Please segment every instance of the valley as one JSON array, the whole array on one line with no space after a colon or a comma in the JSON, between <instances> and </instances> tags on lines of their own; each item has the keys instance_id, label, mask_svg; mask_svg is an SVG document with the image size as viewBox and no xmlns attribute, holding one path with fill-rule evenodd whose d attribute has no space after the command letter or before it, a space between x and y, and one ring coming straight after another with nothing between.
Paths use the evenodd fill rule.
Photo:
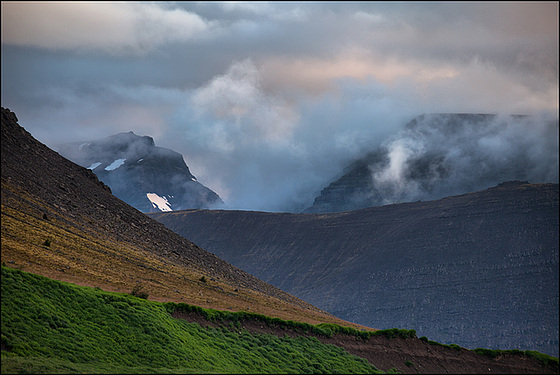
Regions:
<instances>
[{"instance_id":1,"label":"valley","mask_svg":"<svg viewBox=\"0 0 560 375\"><path fill-rule=\"evenodd\" d=\"M86 372L116 373L191 372L263 372L294 365L287 358L295 352L307 353L304 362L290 372L418 373L420 367L430 373L478 373L485 369L506 373L558 373L558 360L544 354L521 351L478 351L439 343L417 335L412 327L385 330L343 319L264 281L216 256L112 195L111 190L90 170L69 161L36 140L19 124L16 114L2 107L1 157L2 315L2 372ZM348 360L342 369L329 362L334 354ZM281 328L296 326L318 334L314 338L299 330L292 331ZM242 331L228 331L238 321ZM197 360L190 362L188 353L197 352ZM155 342L162 343L154 352L148 349ZM250 221L243 219L237 223L243 225ZM270 367L259 366L265 360ZM327 226L326 234L335 229ZM294 341L283 338L287 333Z\"/></svg>"},{"instance_id":2,"label":"valley","mask_svg":"<svg viewBox=\"0 0 560 375\"><path fill-rule=\"evenodd\" d=\"M216 210L191 210L150 214L169 228L199 244L216 255L266 281L341 318L375 328L409 328L440 342L458 344L468 348L484 347L506 349L520 348L543 351L551 355L558 354L558 184L533 184L515 180L481 191L432 201L405 203L330 214L298 214ZM501 327L496 332L484 327Z\"/></svg>"}]
</instances>

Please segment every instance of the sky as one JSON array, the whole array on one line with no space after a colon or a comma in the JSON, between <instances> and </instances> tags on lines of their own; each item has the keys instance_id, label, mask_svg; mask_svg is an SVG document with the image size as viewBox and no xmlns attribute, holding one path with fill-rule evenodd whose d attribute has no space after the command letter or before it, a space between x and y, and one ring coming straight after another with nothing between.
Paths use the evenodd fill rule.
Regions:
<instances>
[{"instance_id":1,"label":"sky","mask_svg":"<svg viewBox=\"0 0 560 375\"><path fill-rule=\"evenodd\" d=\"M37 139L55 149L59 143L93 140L128 131L153 137L156 145L180 152L197 180L217 193L230 208L271 211L292 211L305 208L350 162L381 145L393 142L406 123L422 113L476 113L521 114L558 120L559 86L558 2L95 2L1 1L1 105L15 112L21 125ZM534 136L536 144L544 139Z\"/></svg>"}]
</instances>

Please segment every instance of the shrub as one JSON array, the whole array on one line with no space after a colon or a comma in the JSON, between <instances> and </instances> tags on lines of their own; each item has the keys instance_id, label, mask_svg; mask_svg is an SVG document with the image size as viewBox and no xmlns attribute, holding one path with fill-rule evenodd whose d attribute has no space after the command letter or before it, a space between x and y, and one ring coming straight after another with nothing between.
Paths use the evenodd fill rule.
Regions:
<instances>
[{"instance_id":1,"label":"shrub","mask_svg":"<svg viewBox=\"0 0 560 375\"><path fill-rule=\"evenodd\" d=\"M205 276L202 276L199 280L204 283L206 283L206 279Z\"/></svg>"},{"instance_id":2,"label":"shrub","mask_svg":"<svg viewBox=\"0 0 560 375\"><path fill-rule=\"evenodd\" d=\"M130 294L133 296L144 299L148 299L149 295L148 293L143 290L143 286L142 286L138 284L132 290Z\"/></svg>"},{"instance_id":3,"label":"shrub","mask_svg":"<svg viewBox=\"0 0 560 375\"><path fill-rule=\"evenodd\" d=\"M47 238L43 243L43 246L50 247L51 243L51 240Z\"/></svg>"}]
</instances>

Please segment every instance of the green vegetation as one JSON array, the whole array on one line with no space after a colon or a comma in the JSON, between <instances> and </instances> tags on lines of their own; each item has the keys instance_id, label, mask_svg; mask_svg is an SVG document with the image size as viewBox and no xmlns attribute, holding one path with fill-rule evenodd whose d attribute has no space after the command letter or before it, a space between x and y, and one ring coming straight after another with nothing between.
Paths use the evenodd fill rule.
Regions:
<instances>
[{"instance_id":1,"label":"green vegetation","mask_svg":"<svg viewBox=\"0 0 560 375\"><path fill-rule=\"evenodd\" d=\"M143 290L143 286L142 286L139 284L132 289L132 290L130 294L133 296L144 299L148 299L149 295L148 293Z\"/></svg>"},{"instance_id":2,"label":"green vegetation","mask_svg":"<svg viewBox=\"0 0 560 375\"><path fill-rule=\"evenodd\" d=\"M242 311L238 312L232 312L208 309L197 306L180 303L178 304L170 302L164 304L169 312L179 311L187 313L191 312L195 312L203 316L207 320L214 322L219 322L224 324L237 323L244 321L254 321L266 324L271 327L277 327L291 329L297 332L306 333L312 333L316 335L322 335L327 337L331 337L336 334L344 334L358 337L366 340L373 336L385 336L389 338L394 338L398 337L403 338L416 337L416 331L396 328L373 331L359 331L350 327L345 327L329 323L322 323L315 325L299 322L284 320L259 314L246 312Z\"/></svg>"},{"instance_id":3,"label":"green vegetation","mask_svg":"<svg viewBox=\"0 0 560 375\"><path fill-rule=\"evenodd\" d=\"M229 313L180 304L160 303L139 298L123 293L113 293L54 280L2 266L1 335L2 349L2 373L263 373L382 373L363 359L349 354L339 347L323 344L315 338L251 334L244 329L233 332L225 327L213 328L172 318L169 311L176 308L202 312L206 316L217 319L230 315L231 327L235 326L235 319L249 318L268 319L275 323L299 326L301 324L247 313ZM326 331L327 327L317 328Z\"/></svg>"},{"instance_id":4,"label":"green vegetation","mask_svg":"<svg viewBox=\"0 0 560 375\"><path fill-rule=\"evenodd\" d=\"M2 373L324 373L382 373L364 359L351 355L339 347L323 344L316 338L251 334L241 326L243 322L254 321L277 327L329 337L338 334L352 335L364 340L379 335L389 338L416 338L415 330L391 329L376 331L361 331L332 324L313 325L245 312L231 312L207 309L192 305L149 301L142 297L142 288L138 287L131 294L106 292L98 288L89 288L50 279L7 267L2 264L1 334L2 354ZM545 366L552 365L558 367L558 358L534 351L477 349L473 351L492 358L505 354L510 354L538 358ZM177 311L196 312L210 321L220 323L220 328L203 327L198 324L172 318L171 313ZM456 350L468 350L454 344L446 345L432 341L423 336L418 340ZM405 366L413 367L414 363L406 361ZM387 373L399 373L395 367Z\"/></svg>"},{"instance_id":5,"label":"green vegetation","mask_svg":"<svg viewBox=\"0 0 560 375\"><path fill-rule=\"evenodd\" d=\"M528 350L524 351L519 350L515 349L507 350L496 350L481 348L477 348L471 351L491 358L495 358L501 355L507 354L523 356L528 357L532 357L537 359L545 366L552 365L558 367L559 365L559 359L546 354L535 351ZM454 349L458 351L465 350L469 350L464 348L463 348L458 345L454 344L449 345L430 340L429 341L427 337L423 336L418 339L424 341L430 344Z\"/></svg>"},{"instance_id":6,"label":"green vegetation","mask_svg":"<svg viewBox=\"0 0 560 375\"><path fill-rule=\"evenodd\" d=\"M557 367L559 366L559 359L546 354L531 350L523 351L515 349L507 350L494 350L481 348L477 348L472 351L487 356L491 358L495 358L501 355L507 354L511 354L529 357L533 357L541 361L541 363L545 366L553 365Z\"/></svg>"}]
</instances>

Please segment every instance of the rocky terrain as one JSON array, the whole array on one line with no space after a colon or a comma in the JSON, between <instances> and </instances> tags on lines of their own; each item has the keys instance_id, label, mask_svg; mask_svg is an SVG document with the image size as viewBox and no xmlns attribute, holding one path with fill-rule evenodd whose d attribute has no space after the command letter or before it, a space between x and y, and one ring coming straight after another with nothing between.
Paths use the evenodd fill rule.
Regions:
<instances>
[{"instance_id":1,"label":"rocky terrain","mask_svg":"<svg viewBox=\"0 0 560 375\"><path fill-rule=\"evenodd\" d=\"M154 140L148 136L139 136L131 132L118 134L99 140L87 142L80 142L58 145L58 152L65 157L84 167L92 170L100 180L110 187L114 195L142 212L153 212L194 208L222 208L226 206L217 194L197 181L190 171L181 154L165 148L155 146Z\"/></svg>"},{"instance_id":2,"label":"rocky terrain","mask_svg":"<svg viewBox=\"0 0 560 375\"><path fill-rule=\"evenodd\" d=\"M323 311L272 286L235 267L171 231L111 194L110 190L93 172L66 159L36 140L18 124L16 115L3 107L2 111L1 158L2 206L2 259L7 265L60 280L100 287L112 291L129 292L140 283L149 294L161 300L182 300L205 307L239 310L247 306L253 311L286 318L302 315L316 323L324 319L342 321ZM204 276L206 282L199 281Z\"/></svg>"},{"instance_id":3,"label":"rocky terrain","mask_svg":"<svg viewBox=\"0 0 560 375\"><path fill-rule=\"evenodd\" d=\"M558 182L558 121L524 116L502 116L486 114L430 114L418 116L406 125L405 129L379 147L351 164L315 198L313 204L303 211L310 213L339 212L389 204L434 199L485 189L510 180L527 180L533 182ZM528 127L532 130L531 135L527 131Z\"/></svg>"},{"instance_id":4,"label":"rocky terrain","mask_svg":"<svg viewBox=\"0 0 560 375\"><path fill-rule=\"evenodd\" d=\"M89 170L69 161L36 140L19 125L15 114L2 107L1 120L1 199L2 203L1 258L3 265L60 280L110 291L130 294L135 287L141 286L151 300L180 302L228 311L248 311L289 320L311 323L333 323L362 330L373 330L368 327L342 320L244 272L169 230L111 194L110 189ZM399 338L376 337L366 341L338 334L330 338L324 336L320 339L367 359L372 364L385 371L396 369L402 373L479 373L483 372L508 373L558 373L557 362L547 365L531 355L504 353L491 357L460 348L437 345L415 337ZM296 333L246 320L242 326L251 332L283 335ZM216 322L207 322L200 314L173 314L177 318L209 325ZM10 350L3 342L2 351Z\"/></svg>"},{"instance_id":5,"label":"rocky terrain","mask_svg":"<svg viewBox=\"0 0 560 375\"><path fill-rule=\"evenodd\" d=\"M455 343L468 348L531 349L558 356L559 277L558 236L558 184L531 184L520 180L500 184L487 190L425 202L405 203L331 214L299 214L212 210L195 210L149 214L171 229L240 268L341 318L376 328L408 328L442 343Z\"/></svg>"}]
</instances>

